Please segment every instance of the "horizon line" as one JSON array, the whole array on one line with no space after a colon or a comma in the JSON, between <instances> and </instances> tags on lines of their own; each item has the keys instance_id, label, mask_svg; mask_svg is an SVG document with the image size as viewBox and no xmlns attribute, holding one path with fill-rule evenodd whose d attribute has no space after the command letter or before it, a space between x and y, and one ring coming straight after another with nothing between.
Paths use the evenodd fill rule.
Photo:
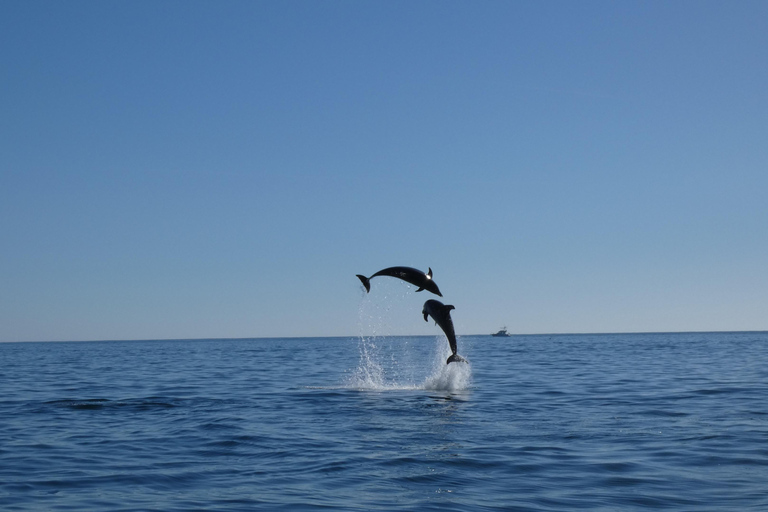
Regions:
<instances>
[{"instance_id":1,"label":"horizon line","mask_svg":"<svg viewBox=\"0 0 768 512\"><path fill-rule=\"evenodd\" d=\"M16 340L0 341L0 343L85 343L108 342L132 342L155 341L215 341L297 339L331 339L373 337L379 338L400 337L433 337L433 335L418 334L414 335L404 334L395 334L379 336L346 335L304 336L269 336L233 337L167 338L106 339L66 340L34 340L20 341ZM517 333L509 334L509 338L525 336L563 336L586 335L628 335L651 334L703 334L754 333L766 333L768 330L717 330L687 331L633 331L611 332L563 332L541 333ZM457 334L457 336L481 336L494 337L492 333L476 334Z\"/></svg>"}]
</instances>

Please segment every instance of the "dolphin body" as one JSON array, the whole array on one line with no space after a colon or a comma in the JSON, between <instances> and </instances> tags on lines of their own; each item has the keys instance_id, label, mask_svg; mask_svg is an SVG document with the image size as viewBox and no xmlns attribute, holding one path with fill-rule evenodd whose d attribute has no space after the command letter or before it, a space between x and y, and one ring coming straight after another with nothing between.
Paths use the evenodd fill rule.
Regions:
<instances>
[{"instance_id":1,"label":"dolphin body","mask_svg":"<svg viewBox=\"0 0 768 512\"><path fill-rule=\"evenodd\" d=\"M444 332L448 339L452 354L447 360L447 364L454 362L466 362L466 360L457 354L457 345L455 332L452 320L450 316L450 311L456 308L452 305L445 305L439 301L432 299L425 301L422 313L426 322L430 315Z\"/></svg>"},{"instance_id":2,"label":"dolphin body","mask_svg":"<svg viewBox=\"0 0 768 512\"><path fill-rule=\"evenodd\" d=\"M438 287L432 279L432 269L430 268L427 274L415 268L400 266L396 266L383 269L375 273L369 278L362 275L357 275L368 292L370 292L370 279L379 276L389 276L398 278L403 280L418 287L417 293L425 289L437 295L442 297Z\"/></svg>"}]
</instances>

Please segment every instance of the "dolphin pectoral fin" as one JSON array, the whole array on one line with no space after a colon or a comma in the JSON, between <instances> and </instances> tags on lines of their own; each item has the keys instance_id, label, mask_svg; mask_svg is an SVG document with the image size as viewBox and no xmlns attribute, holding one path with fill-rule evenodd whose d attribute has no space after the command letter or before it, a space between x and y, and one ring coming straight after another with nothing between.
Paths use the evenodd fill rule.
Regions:
<instances>
[{"instance_id":1,"label":"dolphin pectoral fin","mask_svg":"<svg viewBox=\"0 0 768 512\"><path fill-rule=\"evenodd\" d=\"M370 292L370 280L364 276L360 274L356 275L360 280L365 288L367 292Z\"/></svg>"},{"instance_id":2,"label":"dolphin pectoral fin","mask_svg":"<svg viewBox=\"0 0 768 512\"><path fill-rule=\"evenodd\" d=\"M424 289L422 286L420 289L419 287L416 291L416 292L420 292L424 290Z\"/></svg>"},{"instance_id":3,"label":"dolphin pectoral fin","mask_svg":"<svg viewBox=\"0 0 768 512\"><path fill-rule=\"evenodd\" d=\"M423 314L425 322L428 322L428 314L425 310L423 313Z\"/></svg>"}]
</instances>

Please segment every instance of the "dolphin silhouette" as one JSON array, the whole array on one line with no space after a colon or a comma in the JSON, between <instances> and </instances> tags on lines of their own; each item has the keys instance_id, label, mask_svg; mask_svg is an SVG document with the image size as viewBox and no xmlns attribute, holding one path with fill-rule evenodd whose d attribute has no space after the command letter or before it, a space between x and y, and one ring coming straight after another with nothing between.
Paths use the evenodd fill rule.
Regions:
<instances>
[{"instance_id":1,"label":"dolphin silhouette","mask_svg":"<svg viewBox=\"0 0 768 512\"><path fill-rule=\"evenodd\" d=\"M422 313L426 322L430 315L444 332L448 339L452 354L447 360L447 364L454 362L466 362L465 359L457 354L457 346L456 337L452 320L450 316L450 311L456 308L452 305L445 305L439 301L432 299L425 301Z\"/></svg>"},{"instance_id":2,"label":"dolphin silhouette","mask_svg":"<svg viewBox=\"0 0 768 512\"><path fill-rule=\"evenodd\" d=\"M379 276L391 276L401 279L418 287L417 293L425 289L437 295L442 297L437 285L432 279L432 271L431 267L426 275L424 272L414 268L401 266L396 266L383 269L375 273L369 278L362 275L357 275L368 292L370 292L370 279Z\"/></svg>"}]
</instances>

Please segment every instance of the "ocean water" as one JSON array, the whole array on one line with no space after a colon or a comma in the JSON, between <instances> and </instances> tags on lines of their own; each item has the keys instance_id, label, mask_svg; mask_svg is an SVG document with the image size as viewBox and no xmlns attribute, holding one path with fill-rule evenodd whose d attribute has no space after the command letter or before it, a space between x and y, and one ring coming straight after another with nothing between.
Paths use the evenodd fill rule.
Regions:
<instances>
[{"instance_id":1,"label":"ocean water","mask_svg":"<svg viewBox=\"0 0 768 512\"><path fill-rule=\"evenodd\" d=\"M157 341L0 344L0 511L103 511L402 510L636 511L641 510L768 511L768 332L737 333L627 334L490 337L459 336L459 350L471 363L444 365L449 350L443 336Z\"/></svg>"}]
</instances>

